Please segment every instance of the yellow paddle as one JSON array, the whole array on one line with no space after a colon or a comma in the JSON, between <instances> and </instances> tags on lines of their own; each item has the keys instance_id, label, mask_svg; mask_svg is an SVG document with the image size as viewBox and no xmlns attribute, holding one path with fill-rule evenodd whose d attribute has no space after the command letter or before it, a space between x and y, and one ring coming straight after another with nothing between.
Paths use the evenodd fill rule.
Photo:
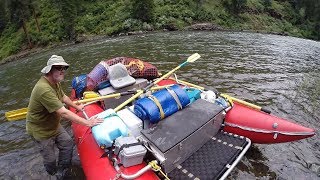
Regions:
<instances>
[{"instance_id":1,"label":"yellow paddle","mask_svg":"<svg viewBox=\"0 0 320 180\"><path fill-rule=\"evenodd\" d=\"M116 111L116 112L120 110L125 106L134 100L142 94L148 90L153 86L162 80L168 77L174 72L180 68L190 63L194 62L201 57L198 53L194 53L196 54L191 55L187 60L172 70L166 74L159 78L155 81L150 84L145 88L144 89L139 91L133 96L115 108L114 111Z\"/></svg>"},{"instance_id":2,"label":"yellow paddle","mask_svg":"<svg viewBox=\"0 0 320 180\"><path fill-rule=\"evenodd\" d=\"M227 99L231 100L244 105L252 108L255 109L265 112L269 114L271 113L271 111L262 107L256 105L242 100L236 98L228 95L226 94L220 94L221 96L226 98ZM205 88L188 82L180 80L178 80L178 82L185 85L190 86L203 90L205 90ZM171 78L174 80L176 79Z\"/></svg>"},{"instance_id":3,"label":"yellow paddle","mask_svg":"<svg viewBox=\"0 0 320 180\"><path fill-rule=\"evenodd\" d=\"M5 117L6 117L8 121L13 121L23 119L27 118L26 117L26 116L28 109L26 108L23 108L19 109L11 111L5 113Z\"/></svg>"},{"instance_id":4,"label":"yellow paddle","mask_svg":"<svg viewBox=\"0 0 320 180\"><path fill-rule=\"evenodd\" d=\"M21 120L26 118L26 116L28 109L26 108L23 108L19 109L11 111L5 113L5 116L9 122L10 121ZM131 94L132 94L136 93L134 91L132 92L125 92L113 94L103 96L92 98L75 101L73 102L76 104L86 103L89 102L96 101L104 99L118 97Z\"/></svg>"}]
</instances>

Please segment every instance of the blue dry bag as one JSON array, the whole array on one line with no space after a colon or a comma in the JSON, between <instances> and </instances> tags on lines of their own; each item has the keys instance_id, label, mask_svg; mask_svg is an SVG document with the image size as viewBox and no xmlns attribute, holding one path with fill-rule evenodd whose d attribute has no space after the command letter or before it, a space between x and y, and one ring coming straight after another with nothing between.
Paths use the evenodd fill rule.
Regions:
<instances>
[{"instance_id":1,"label":"blue dry bag","mask_svg":"<svg viewBox=\"0 0 320 180\"><path fill-rule=\"evenodd\" d=\"M156 123L160 120L168 116L169 116L188 105L190 102L190 100L185 90L184 90L178 85L173 85L173 86L163 89L152 94L151 96L140 99L135 102L134 108L134 112L140 119L144 120L148 120L152 123Z\"/></svg>"},{"instance_id":2,"label":"blue dry bag","mask_svg":"<svg viewBox=\"0 0 320 180\"><path fill-rule=\"evenodd\" d=\"M72 82L72 86L76 93L76 97L79 98L83 96L83 92L86 90L87 80L87 76L86 74L82 74L78 76L74 78L73 78Z\"/></svg>"}]
</instances>

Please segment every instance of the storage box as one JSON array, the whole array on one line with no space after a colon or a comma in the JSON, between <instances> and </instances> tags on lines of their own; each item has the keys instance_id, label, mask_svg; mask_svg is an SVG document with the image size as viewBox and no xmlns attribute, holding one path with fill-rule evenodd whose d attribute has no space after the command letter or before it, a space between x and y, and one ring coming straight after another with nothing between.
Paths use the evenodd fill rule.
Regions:
<instances>
[{"instance_id":1,"label":"storage box","mask_svg":"<svg viewBox=\"0 0 320 180\"><path fill-rule=\"evenodd\" d=\"M154 154L166 172L168 173L174 169L176 165L179 165L199 149L217 133L221 127L222 122L224 118L223 107L206 101L202 99L199 99L185 108L162 120L155 126L151 128L142 130L141 133L142 134L141 139L148 142Z\"/></svg>"},{"instance_id":2,"label":"storage box","mask_svg":"<svg viewBox=\"0 0 320 180\"><path fill-rule=\"evenodd\" d=\"M131 137L121 137L116 139L115 144L115 154L117 154L120 160L120 163L122 163L124 167L128 167L136 165L141 164L145 155L147 151L144 146L140 145L134 145L127 147L122 148L124 149L120 149L123 145L128 144L128 145L136 143L138 143L138 142L134 137L130 136Z\"/></svg>"},{"instance_id":3,"label":"storage box","mask_svg":"<svg viewBox=\"0 0 320 180\"><path fill-rule=\"evenodd\" d=\"M131 136L137 137L141 135L140 131L141 131L143 127L142 120L136 116L133 112L133 106L126 108L121 110L117 112L118 116L121 118L128 128L129 130L130 136L133 135Z\"/></svg>"},{"instance_id":4,"label":"storage box","mask_svg":"<svg viewBox=\"0 0 320 180\"><path fill-rule=\"evenodd\" d=\"M123 92L131 90L138 90L143 88L147 86L148 84L148 83L147 79L140 78L136 78L136 83L130 86L125 87L120 89L115 89L111 86L100 90L98 91L102 96L110 94ZM129 96L125 96L118 98L108 98L104 100L105 109L114 108L116 107L131 97L131 96L127 95Z\"/></svg>"}]
</instances>

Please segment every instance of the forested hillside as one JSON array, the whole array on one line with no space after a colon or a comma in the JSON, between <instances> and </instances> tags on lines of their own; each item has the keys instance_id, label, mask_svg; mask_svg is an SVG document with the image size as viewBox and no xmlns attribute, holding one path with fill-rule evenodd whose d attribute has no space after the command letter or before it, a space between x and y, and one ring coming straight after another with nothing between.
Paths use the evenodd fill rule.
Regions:
<instances>
[{"instance_id":1,"label":"forested hillside","mask_svg":"<svg viewBox=\"0 0 320 180\"><path fill-rule=\"evenodd\" d=\"M66 0L0 0L0 59L7 57L20 51L37 47L44 47L66 41L77 42L96 35L115 35L135 31L150 31L166 29L169 30L182 30L186 27L198 23L211 23L223 29L230 30L248 30L271 33L275 33L318 40L320 40L320 0L274 0Z\"/></svg>"}]
</instances>

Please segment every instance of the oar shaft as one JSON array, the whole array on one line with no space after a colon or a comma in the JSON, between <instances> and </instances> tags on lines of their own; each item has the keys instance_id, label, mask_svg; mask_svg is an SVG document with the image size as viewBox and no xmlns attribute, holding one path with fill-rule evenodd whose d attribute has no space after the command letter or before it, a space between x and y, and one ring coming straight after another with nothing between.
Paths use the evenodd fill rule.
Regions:
<instances>
[{"instance_id":1,"label":"oar shaft","mask_svg":"<svg viewBox=\"0 0 320 180\"><path fill-rule=\"evenodd\" d=\"M236 102L250 107L255 109L262 110L262 107L259 106L245 101L243 100L238 99L234 97L230 96L226 94L219 94L222 96L228 98L226 99L231 99L231 100Z\"/></svg>"},{"instance_id":2,"label":"oar shaft","mask_svg":"<svg viewBox=\"0 0 320 180\"><path fill-rule=\"evenodd\" d=\"M86 102L98 101L104 99L118 97L125 95L132 94L135 92L128 93L126 92L124 93L119 93L107 95L93 98L86 99L75 101L74 102L75 104L88 103Z\"/></svg>"},{"instance_id":3,"label":"oar shaft","mask_svg":"<svg viewBox=\"0 0 320 180\"><path fill-rule=\"evenodd\" d=\"M178 66L164 75L156 80L154 83L155 84L159 83L160 81L170 76L170 75L181 67L183 66L181 65Z\"/></svg>"},{"instance_id":4,"label":"oar shaft","mask_svg":"<svg viewBox=\"0 0 320 180\"><path fill-rule=\"evenodd\" d=\"M201 86L196 85L182 80L178 80L178 82L182 82L180 83L184 84L188 86L191 86L201 90L204 90L205 88ZM174 78L171 79L176 80Z\"/></svg>"},{"instance_id":5,"label":"oar shaft","mask_svg":"<svg viewBox=\"0 0 320 180\"><path fill-rule=\"evenodd\" d=\"M141 89L140 91L130 98L115 108L114 111L117 112L118 111L131 102L137 98L142 94L143 94L143 92Z\"/></svg>"},{"instance_id":6,"label":"oar shaft","mask_svg":"<svg viewBox=\"0 0 320 180\"><path fill-rule=\"evenodd\" d=\"M261 107L251 103L244 101L228 95L226 94L220 94L221 96L230 98L231 100L247 106L249 106L255 109L259 109L260 111Z\"/></svg>"},{"instance_id":7,"label":"oar shaft","mask_svg":"<svg viewBox=\"0 0 320 180\"><path fill-rule=\"evenodd\" d=\"M151 91L159 90L162 89L167 88L175 84L171 84L171 85L157 86L151 88Z\"/></svg>"},{"instance_id":8,"label":"oar shaft","mask_svg":"<svg viewBox=\"0 0 320 180\"><path fill-rule=\"evenodd\" d=\"M225 94L220 94L221 96L231 99L231 100L244 105L252 108L255 109L265 112L269 114L271 113L271 111L262 107L256 105L242 100L236 98ZM180 80L178 80L179 82L188 86L194 87L199 89L204 90L205 88L188 82Z\"/></svg>"},{"instance_id":9,"label":"oar shaft","mask_svg":"<svg viewBox=\"0 0 320 180\"><path fill-rule=\"evenodd\" d=\"M138 91L126 91L128 92L124 92L113 94L108 95L92 98L80 100L74 101L72 101L76 104L88 103L85 105L87 105L96 101L97 101L110 98L114 98L122 96L129 95L136 93ZM12 121L24 119L26 118L26 116L28 109L26 108L21 108L21 109L10 111L5 113L5 115L8 121ZM169 87L169 85L165 85L167 86L162 86L152 87L151 90L157 90Z\"/></svg>"}]
</instances>

